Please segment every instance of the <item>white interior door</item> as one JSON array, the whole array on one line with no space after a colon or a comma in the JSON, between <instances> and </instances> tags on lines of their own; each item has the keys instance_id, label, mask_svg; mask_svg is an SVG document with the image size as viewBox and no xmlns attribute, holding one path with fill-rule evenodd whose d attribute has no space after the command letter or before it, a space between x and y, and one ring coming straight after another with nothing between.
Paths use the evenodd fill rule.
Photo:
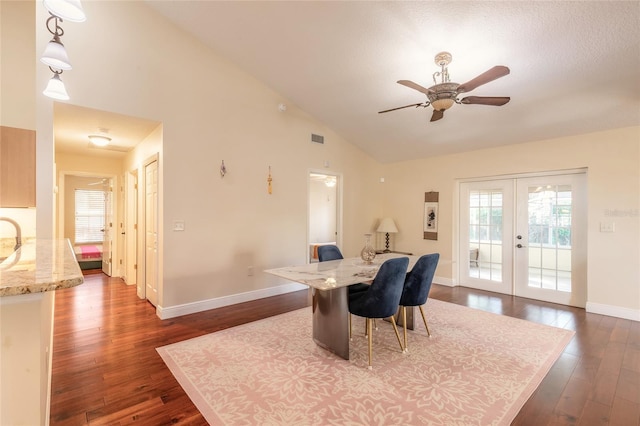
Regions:
<instances>
[{"instance_id":1,"label":"white interior door","mask_svg":"<svg viewBox=\"0 0 640 426\"><path fill-rule=\"evenodd\" d=\"M586 219L585 174L580 174L526 178L517 180L517 224L515 245L516 257L516 278L515 295L568 305L584 307L586 302Z\"/></svg>"},{"instance_id":2,"label":"white interior door","mask_svg":"<svg viewBox=\"0 0 640 426\"><path fill-rule=\"evenodd\" d=\"M460 285L507 294L511 294L513 286L513 251L511 247L513 228L513 197L514 191L512 179L462 183L460 187L460 251L459 255L460 263Z\"/></svg>"},{"instance_id":3,"label":"white interior door","mask_svg":"<svg viewBox=\"0 0 640 426\"><path fill-rule=\"evenodd\" d=\"M460 285L568 305L584 307L586 302L586 181L584 173L553 175L464 183L460 184L460 212L459 269Z\"/></svg>"},{"instance_id":4,"label":"white interior door","mask_svg":"<svg viewBox=\"0 0 640 426\"><path fill-rule=\"evenodd\" d=\"M102 272L109 276L112 276L112 261L113 239L113 211L112 188L112 179L109 179L104 191L104 219L105 217L102 247Z\"/></svg>"},{"instance_id":5,"label":"white interior door","mask_svg":"<svg viewBox=\"0 0 640 426\"><path fill-rule=\"evenodd\" d=\"M146 298L156 307L158 299L157 280L158 276L157 272L158 262L157 242L158 238L158 225L157 221L158 213L158 207L157 203L158 197L158 165L157 160L145 165L145 275L145 282Z\"/></svg>"},{"instance_id":6,"label":"white interior door","mask_svg":"<svg viewBox=\"0 0 640 426\"><path fill-rule=\"evenodd\" d=\"M125 271L124 280L127 285L135 285L137 281L136 276L138 250L137 245L138 238L137 233L138 201L137 178L137 172L130 172L125 174L125 185L126 189L125 200L125 244L124 267Z\"/></svg>"}]
</instances>

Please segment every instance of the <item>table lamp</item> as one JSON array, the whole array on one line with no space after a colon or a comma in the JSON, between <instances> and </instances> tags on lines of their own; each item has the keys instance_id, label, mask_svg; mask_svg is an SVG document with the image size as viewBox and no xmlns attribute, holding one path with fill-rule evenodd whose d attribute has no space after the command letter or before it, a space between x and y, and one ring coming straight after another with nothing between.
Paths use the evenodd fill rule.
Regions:
<instances>
[{"instance_id":1,"label":"table lamp","mask_svg":"<svg viewBox=\"0 0 640 426\"><path fill-rule=\"evenodd\" d=\"M385 246L384 253L388 253L392 250L389 249L389 234L399 232L392 218L383 218L380 223L376 232L385 233Z\"/></svg>"}]
</instances>

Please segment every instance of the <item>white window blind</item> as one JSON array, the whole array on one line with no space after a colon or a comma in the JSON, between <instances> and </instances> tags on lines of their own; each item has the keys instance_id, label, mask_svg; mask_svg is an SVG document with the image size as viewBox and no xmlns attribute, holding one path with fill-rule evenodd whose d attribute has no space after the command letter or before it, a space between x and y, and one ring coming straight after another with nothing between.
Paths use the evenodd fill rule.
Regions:
<instances>
[{"instance_id":1,"label":"white window blind","mask_svg":"<svg viewBox=\"0 0 640 426\"><path fill-rule=\"evenodd\" d=\"M95 243L103 241L105 217L104 218L105 208L105 195L104 191L96 190L87 190L75 189L75 243Z\"/></svg>"}]
</instances>

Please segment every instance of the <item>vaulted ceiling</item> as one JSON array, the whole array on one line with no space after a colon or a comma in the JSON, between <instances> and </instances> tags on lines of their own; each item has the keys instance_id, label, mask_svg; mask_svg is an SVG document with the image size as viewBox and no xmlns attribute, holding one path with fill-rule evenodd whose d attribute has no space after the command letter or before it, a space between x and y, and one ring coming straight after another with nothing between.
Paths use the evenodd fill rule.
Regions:
<instances>
[{"instance_id":1,"label":"vaulted ceiling","mask_svg":"<svg viewBox=\"0 0 640 426\"><path fill-rule=\"evenodd\" d=\"M146 4L285 97L291 103L314 117L383 163L566 136L640 124L640 2L502 1L498 2L370 1L150 1ZM378 111L426 101L426 95L396 82L409 79L425 87L434 85L432 74L441 69L434 63L434 55L444 50L454 55L448 71L453 82L464 83L496 65L509 66L511 74L481 86L464 96L510 96L510 102L503 106L453 104L440 121L430 122L432 107L406 108L380 115Z\"/></svg>"}]
</instances>

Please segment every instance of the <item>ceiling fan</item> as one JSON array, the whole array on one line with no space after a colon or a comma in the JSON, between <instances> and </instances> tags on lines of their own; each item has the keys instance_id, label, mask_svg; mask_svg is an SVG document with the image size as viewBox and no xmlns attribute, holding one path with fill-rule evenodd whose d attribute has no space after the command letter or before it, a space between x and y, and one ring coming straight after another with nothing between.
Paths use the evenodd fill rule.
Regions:
<instances>
[{"instance_id":1,"label":"ceiling fan","mask_svg":"<svg viewBox=\"0 0 640 426\"><path fill-rule=\"evenodd\" d=\"M458 100L458 94L469 92L482 85L507 75L511 72L507 66L495 66L471 80L465 83L461 84L450 82L447 66L452 60L452 55L448 52L440 52L435 57L435 64L441 67L441 71L433 73L434 86L426 88L414 82L407 80L399 80L397 83L416 90L425 94L428 99L427 101L381 111L378 113L384 113L410 107L426 107L431 105L434 109L430 122L442 119L445 111L451 107L454 103L463 104L473 104L497 106L502 106L510 101L510 97L490 97L468 96ZM436 82L438 75L441 79L441 83Z\"/></svg>"}]
</instances>

